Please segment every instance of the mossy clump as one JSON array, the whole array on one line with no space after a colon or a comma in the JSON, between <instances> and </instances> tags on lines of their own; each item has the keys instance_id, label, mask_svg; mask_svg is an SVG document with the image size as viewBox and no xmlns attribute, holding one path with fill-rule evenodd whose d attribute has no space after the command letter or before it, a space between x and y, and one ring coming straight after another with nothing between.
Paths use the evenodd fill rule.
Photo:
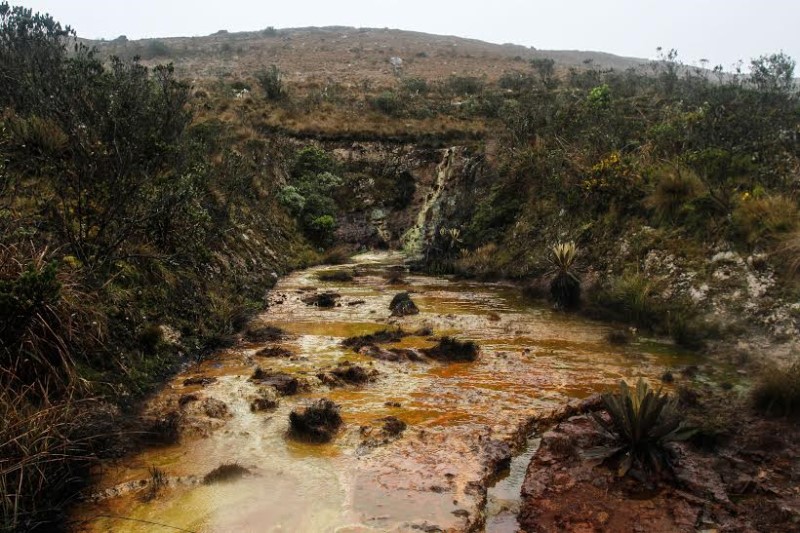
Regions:
<instances>
[{"instance_id":1,"label":"mossy clump","mask_svg":"<svg viewBox=\"0 0 800 533\"><path fill-rule=\"evenodd\" d=\"M219 466L204 476L203 481L204 484L211 484L235 481L250 474L250 471L246 468L236 463L227 463Z\"/></svg>"},{"instance_id":2,"label":"mossy clump","mask_svg":"<svg viewBox=\"0 0 800 533\"><path fill-rule=\"evenodd\" d=\"M257 367L250 379L257 383L274 387L278 394L285 396L297 394L299 387L299 380L291 375L281 372L276 372L266 371Z\"/></svg>"},{"instance_id":3,"label":"mossy clump","mask_svg":"<svg viewBox=\"0 0 800 533\"><path fill-rule=\"evenodd\" d=\"M331 441L342 424L342 419L340 413L340 407L332 401L324 398L311 404L301 411L293 410L290 414L290 436L299 440L317 443L325 443Z\"/></svg>"},{"instance_id":4,"label":"mossy clump","mask_svg":"<svg viewBox=\"0 0 800 533\"><path fill-rule=\"evenodd\" d=\"M382 427L382 431L388 436L397 436L407 429L407 424L403 421L393 416L388 416L383 419L384 423Z\"/></svg>"},{"instance_id":5,"label":"mossy clump","mask_svg":"<svg viewBox=\"0 0 800 533\"><path fill-rule=\"evenodd\" d=\"M411 315L419 314L419 310L415 303L412 300L408 292L403 292L395 295L390 303L389 308L392 312L392 316L397 316L401 317Z\"/></svg>"},{"instance_id":6,"label":"mossy clump","mask_svg":"<svg viewBox=\"0 0 800 533\"><path fill-rule=\"evenodd\" d=\"M372 334L350 337L341 342L343 346L357 351L366 346L398 342L409 334L398 328L396 329L385 329Z\"/></svg>"},{"instance_id":7,"label":"mossy clump","mask_svg":"<svg viewBox=\"0 0 800 533\"><path fill-rule=\"evenodd\" d=\"M257 394L251 401L250 406L251 412L257 412L274 409L278 407L280 403L277 392L273 387L267 386L259 389Z\"/></svg>"},{"instance_id":8,"label":"mossy clump","mask_svg":"<svg viewBox=\"0 0 800 533\"><path fill-rule=\"evenodd\" d=\"M462 341L452 337L447 336L441 338L434 347L421 350L429 357L441 361L468 362L475 361L478 357L480 350L479 345L472 341Z\"/></svg>"},{"instance_id":9,"label":"mossy clump","mask_svg":"<svg viewBox=\"0 0 800 533\"><path fill-rule=\"evenodd\" d=\"M332 370L331 374L338 379L346 383L360 385L372 380L372 374L359 365L343 364Z\"/></svg>"}]
</instances>

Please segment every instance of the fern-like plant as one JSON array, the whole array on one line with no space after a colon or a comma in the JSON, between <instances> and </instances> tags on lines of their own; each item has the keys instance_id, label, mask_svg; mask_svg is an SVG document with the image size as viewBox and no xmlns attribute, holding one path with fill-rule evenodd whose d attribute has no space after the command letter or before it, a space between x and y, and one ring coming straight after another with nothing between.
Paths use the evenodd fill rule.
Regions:
<instances>
[{"instance_id":1,"label":"fern-like plant","mask_svg":"<svg viewBox=\"0 0 800 533\"><path fill-rule=\"evenodd\" d=\"M695 430L684 426L682 417L677 408L677 400L660 390L652 390L643 379L639 379L635 388L631 388L625 381L620 381L620 390L616 393L603 393L602 398L609 420L595 412L591 415L599 425L614 441L612 445L599 447L588 451L586 456L591 458L608 459L621 456L618 469L618 475L623 476L634 467L640 471L660 473L666 468L671 468L671 463L665 445L669 442L686 440L694 434Z\"/></svg>"},{"instance_id":2,"label":"fern-like plant","mask_svg":"<svg viewBox=\"0 0 800 533\"><path fill-rule=\"evenodd\" d=\"M569 309L577 307L580 301L581 283L577 269L576 261L578 253L578 249L574 241L559 243L552 247L549 259L551 266L549 273L553 276L550 286L551 294L557 305L561 308Z\"/></svg>"}]
</instances>

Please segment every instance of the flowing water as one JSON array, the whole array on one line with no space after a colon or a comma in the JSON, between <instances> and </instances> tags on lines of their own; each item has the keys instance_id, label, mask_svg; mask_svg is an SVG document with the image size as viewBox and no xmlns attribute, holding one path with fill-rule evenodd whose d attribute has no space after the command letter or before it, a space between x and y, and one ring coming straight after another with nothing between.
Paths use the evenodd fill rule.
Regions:
<instances>
[{"instance_id":1,"label":"flowing water","mask_svg":"<svg viewBox=\"0 0 800 533\"><path fill-rule=\"evenodd\" d=\"M385 275L403 263L401 254L385 253L358 256L352 265L316 267L283 278L270 295L270 308L258 319L291 333L289 339L273 343L241 344L176 376L148 405L154 414L178 408L180 398L192 393L200 400L190 403L180 444L151 448L102 469L91 498L76 511L77 531L317 532L454 531L515 532L515 509L527 463L538 442L525 434L530 420L573 400L616 385L619 379L656 378L666 369L693 363L693 358L668 344L646 339L623 347L609 345L604 338L611 326L555 311L520 299L519 290L511 285L470 282L406 274L400 283L389 283ZM473 363L395 362L377 360L342 347L343 338L399 326L409 333L428 326L437 335L451 335L476 341L482 347L479 359ZM340 404L345 427L331 444L307 444L287 437L289 411L324 396ZM297 375L305 385L299 395L283 397L274 411L250 412L250 402L258 387L248 379L256 366ZM345 361L378 371L377 379L364 385L331 388L316 377L318 373ZM254 474L236 481L208 485L201 482L203 476L223 463L238 463ZM388 303L401 290L409 290L421 313L411 317L391 318ZM510 471L497 480L491 459L504 442L517 449ZM325 310L301 301L315 291L339 292L341 305ZM355 270L353 282L321 282L316 276L324 270ZM398 417L409 426L398 438L385 435L380 429L386 416ZM208 397L226 403L228 413L213 417L196 409ZM434 345L431 336L409 336L391 346L416 349ZM258 349L279 344L296 355L288 358L257 358ZM153 467L164 473L167 485L152 498ZM192 376L216 377L216 382L206 385L183 385Z\"/></svg>"}]
</instances>

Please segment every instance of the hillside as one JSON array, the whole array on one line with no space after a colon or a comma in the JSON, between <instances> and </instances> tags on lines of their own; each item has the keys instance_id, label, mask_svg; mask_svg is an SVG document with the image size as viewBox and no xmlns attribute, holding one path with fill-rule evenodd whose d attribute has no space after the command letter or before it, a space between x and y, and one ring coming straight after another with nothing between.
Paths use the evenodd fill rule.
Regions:
<instances>
[{"instance_id":1,"label":"hillside","mask_svg":"<svg viewBox=\"0 0 800 533\"><path fill-rule=\"evenodd\" d=\"M324 82L330 79L354 86L367 80L380 84L390 84L395 77L395 72L389 61L393 56L403 59L402 72L404 76L437 79L455 75L484 76L491 81L497 80L504 72L527 67L531 59L554 59L561 68L593 66L597 68L623 70L648 63L643 59L622 57L600 52L541 50L510 44L499 45L472 39L390 29L338 27L319 28L300 28L233 33L221 32L208 36L137 40L85 41L104 53L127 57L138 55L147 63L172 61L179 73L195 79L250 75L260 68L274 64L282 70L290 83Z\"/></svg>"},{"instance_id":2,"label":"hillside","mask_svg":"<svg viewBox=\"0 0 800 533\"><path fill-rule=\"evenodd\" d=\"M0 1L0 531L52 531L51 523L69 526L64 515L102 459L154 449L153 498L167 485L158 446L198 443L186 430L194 405L202 401L209 435L235 437L246 432L218 430L239 414L258 416L240 393L240 383L263 384L263 403L280 383L305 394L370 392L390 371L362 375L358 387L330 378L323 367L303 370L306 375L270 374L284 356L288 373L300 372L294 362L319 361L323 351L337 367L355 356L370 369L377 360L394 366L423 362L437 377L453 380L440 351L465 346L483 362L536 364L553 356L552 368L570 370L556 386L577 399L619 380L662 379L682 408L665 419L657 412L639 421L676 429L685 418L698 430L680 459L706 454L735 457L743 435L759 454L736 458L722 494L726 518L744 530L787 531L800 522L794 470L786 479L787 464L800 465L797 439L787 429L800 417L800 108L794 82L795 61L781 52L753 60L750 76L684 67L670 51L660 62L590 52L540 51L511 45L383 29L316 28L74 45L71 31L45 16ZM360 313L377 327L402 324L396 311L402 279L430 278L403 297L420 303L408 328L440 346L426 363L408 348L389 356L380 349L350 354L331 338L378 334L360 322L332 321L323 344L307 344L289 330L298 321L286 314L287 332L270 322L283 308L294 306L311 314L311 325L326 312ZM473 509L450 509L457 494L445 479L414 488L414 493L438 495L449 521L469 515L469 526L452 530L478 530L493 467L511 456L514 439L557 420L544 414L513 409L520 425L509 429L499 448L483 437L494 434L489 425L469 429L462 449L480 450L483 467L468 477L449 476L476 493ZM501 354L490 355L493 336L483 340L453 332L451 320L459 319L458 295L445 296L449 307L431 306L441 286L490 287L503 295L482 298L475 310L507 339ZM215 375L183 376L176 381L175 392L219 382L234 383L235 410L190 394L172 397L176 411L140 412L141 401L181 370L205 367ZM496 370L482 371L491 387L447 395L437 407L444 409L423 428L418 419L400 420L427 442L461 458L439 421L453 418L451 400L462 402L472 421L473 399L492 398ZM638 478L617 479L618 456L592 468L609 474L610 489L644 481L660 488L675 487L645 456L635 457ZM587 350L584 336L570 332L560 344L557 325L519 324L519 311L590 324L596 349ZM390 249L402 262L372 273L347 259L356 253ZM576 371L594 376L603 352L622 356L620 369L605 374L595 387L582 387ZM333 282L359 289L364 278L387 301L349 298ZM699 525L708 493L705 486L684 486ZM326 274L317 270L293 273L304 280L301 286L278 289L282 276L324 263L341 267ZM649 366L639 352L664 350L672 359L668 366ZM360 429L343 399L344 429L355 437ZM263 344L291 338L299 341L289 354ZM527 410L543 389L537 384L519 397ZM646 443L651 458L665 451L660 438ZM392 397L376 396L379 410L397 404ZM382 382L406 385L406 370ZM513 384L529 371L509 365ZM351 457L355 440L338 439ZM788 435L776 444L759 438Z\"/></svg>"}]
</instances>

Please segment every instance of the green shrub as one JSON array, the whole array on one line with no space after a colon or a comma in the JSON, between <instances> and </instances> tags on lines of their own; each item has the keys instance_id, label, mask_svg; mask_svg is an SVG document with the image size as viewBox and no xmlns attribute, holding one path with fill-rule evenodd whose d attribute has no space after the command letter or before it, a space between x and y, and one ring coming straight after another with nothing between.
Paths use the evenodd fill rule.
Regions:
<instances>
[{"instance_id":1,"label":"green shrub","mask_svg":"<svg viewBox=\"0 0 800 533\"><path fill-rule=\"evenodd\" d=\"M267 100L277 101L285 97L285 92L282 79L282 74L276 65L272 64L269 70L263 69L256 73L256 79L264 92Z\"/></svg>"},{"instance_id":2,"label":"green shrub","mask_svg":"<svg viewBox=\"0 0 800 533\"><path fill-rule=\"evenodd\" d=\"M666 443L689 439L695 430L684 428L682 416L677 407L677 400L660 391L653 391L641 377L635 389L631 389L625 381L620 381L620 389L618 393L604 393L601 398L610 419L593 412L592 417L598 424L615 442L611 445L592 449L587 452L588 457L605 458L619 457L618 476L624 476L633 468L643 472L657 473L672 466L668 452L665 447Z\"/></svg>"},{"instance_id":3,"label":"green shrub","mask_svg":"<svg viewBox=\"0 0 800 533\"><path fill-rule=\"evenodd\" d=\"M298 179L308 176L315 176L325 172L329 172L333 173L337 170L335 160L323 149L314 145L308 145L297 152L293 158L291 172L293 178Z\"/></svg>"},{"instance_id":4,"label":"green shrub","mask_svg":"<svg viewBox=\"0 0 800 533\"><path fill-rule=\"evenodd\" d=\"M323 246L328 246L332 244L334 240L334 233L337 227L336 219L330 215L322 215L312 220L309 226L312 240L317 243Z\"/></svg>"},{"instance_id":5,"label":"green shrub","mask_svg":"<svg viewBox=\"0 0 800 533\"><path fill-rule=\"evenodd\" d=\"M76 358L99 346L101 333L105 323L95 305L94 299L79 292L67 272L60 273L56 262L47 260L46 251L27 250L17 247L0 245L0 386L28 387L46 397L50 395L56 397L74 382Z\"/></svg>"},{"instance_id":6,"label":"green shrub","mask_svg":"<svg viewBox=\"0 0 800 533\"><path fill-rule=\"evenodd\" d=\"M446 82L446 87L448 90L456 95L476 95L484 91L485 83L481 78L470 76L451 76Z\"/></svg>"},{"instance_id":7,"label":"green shrub","mask_svg":"<svg viewBox=\"0 0 800 533\"><path fill-rule=\"evenodd\" d=\"M605 109L610 105L611 99L611 90L607 84L602 84L591 89L587 98L587 101L590 106L596 109Z\"/></svg>"},{"instance_id":8,"label":"green shrub","mask_svg":"<svg viewBox=\"0 0 800 533\"><path fill-rule=\"evenodd\" d=\"M142 56L144 59L163 58L168 58L171 54L171 49L165 42L158 40L150 40L146 45Z\"/></svg>"},{"instance_id":9,"label":"green shrub","mask_svg":"<svg viewBox=\"0 0 800 533\"><path fill-rule=\"evenodd\" d=\"M305 197L298 191L297 187L289 185L282 188L279 193L278 198L281 204L294 216L299 216L303 211L306 201Z\"/></svg>"},{"instance_id":10,"label":"green shrub","mask_svg":"<svg viewBox=\"0 0 800 533\"><path fill-rule=\"evenodd\" d=\"M417 96L426 95L429 91L428 81L423 78L413 77L409 78L403 78L402 83L402 88L406 93Z\"/></svg>"},{"instance_id":11,"label":"green shrub","mask_svg":"<svg viewBox=\"0 0 800 533\"><path fill-rule=\"evenodd\" d=\"M498 86L502 89L514 91L521 91L531 89L535 84L535 80L530 74L523 72L514 70L514 71L505 71L498 80Z\"/></svg>"},{"instance_id":12,"label":"green shrub","mask_svg":"<svg viewBox=\"0 0 800 533\"><path fill-rule=\"evenodd\" d=\"M156 324L150 324L140 331L138 338L140 348L147 354L156 354L159 345L163 339L163 333L161 328Z\"/></svg>"},{"instance_id":13,"label":"green shrub","mask_svg":"<svg viewBox=\"0 0 800 533\"><path fill-rule=\"evenodd\" d=\"M387 115L394 117L399 116L403 111L404 106L402 101L396 93L389 91L385 91L372 99L371 102L372 106L378 111Z\"/></svg>"}]
</instances>

